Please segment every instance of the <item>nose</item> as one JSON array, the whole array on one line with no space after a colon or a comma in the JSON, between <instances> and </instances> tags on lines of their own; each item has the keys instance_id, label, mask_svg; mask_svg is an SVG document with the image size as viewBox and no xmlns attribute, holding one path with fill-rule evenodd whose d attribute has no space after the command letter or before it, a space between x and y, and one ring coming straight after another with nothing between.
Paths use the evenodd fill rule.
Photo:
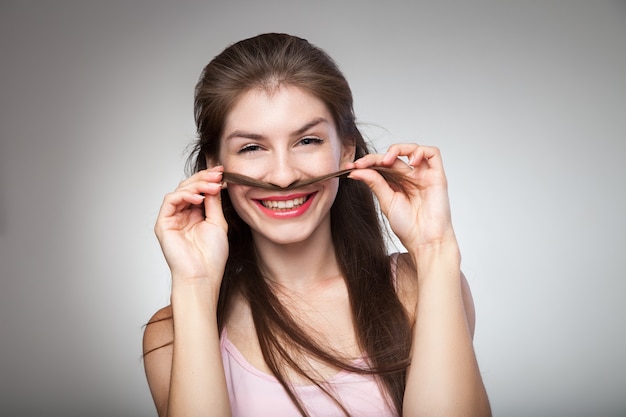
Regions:
<instances>
[{"instance_id":1,"label":"nose","mask_svg":"<svg viewBox=\"0 0 626 417\"><path fill-rule=\"evenodd\" d=\"M287 187L300 179L301 179L301 172L298 167L296 161L287 154L276 155L272 160L271 166L269 167L268 174L265 179L268 183L284 188Z\"/></svg>"}]
</instances>

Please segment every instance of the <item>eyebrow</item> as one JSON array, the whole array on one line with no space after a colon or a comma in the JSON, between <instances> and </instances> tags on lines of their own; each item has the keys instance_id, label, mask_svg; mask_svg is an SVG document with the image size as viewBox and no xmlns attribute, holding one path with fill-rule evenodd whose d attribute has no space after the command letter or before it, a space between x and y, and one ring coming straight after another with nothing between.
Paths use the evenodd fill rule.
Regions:
<instances>
[{"instance_id":1,"label":"eyebrow","mask_svg":"<svg viewBox=\"0 0 626 417\"><path fill-rule=\"evenodd\" d=\"M323 117L317 117L307 123L301 127L290 134L290 136L294 137L299 136L305 133L309 130L318 125L322 123L329 123L327 119ZM259 134L240 130L236 130L228 135L224 140L228 140L237 137L245 138L254 140L258 140L263 139L263 135Z\"/></svg>"}]
</instances>

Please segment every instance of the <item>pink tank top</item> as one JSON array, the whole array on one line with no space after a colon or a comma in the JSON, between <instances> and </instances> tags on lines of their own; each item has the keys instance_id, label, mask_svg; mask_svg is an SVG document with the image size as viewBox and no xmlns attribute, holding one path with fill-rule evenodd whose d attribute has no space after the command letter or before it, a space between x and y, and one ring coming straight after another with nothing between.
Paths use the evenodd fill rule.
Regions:
<instances>
[{"instance_id":1,"label":"pink tank top","mask_svg":"<svg viewBox=\"0 0 626 417\"><path fill-rule=\"evenodd\" d=\"M221 336L221 352L233 417L294 417L299 416L298 410L275 377L256 368L246 360L244 356L228 338L225 328ZM338 399L353 417L392 417L397 416L389 407L376 381L373 376L341 371L328 381ZM314 385L296 384L294 390L312 417L345 417L340 408L324 393ZM395 279L395 256L391 256ZM361 358L356 365L361 365L365 362Z\"/></svg>"}]
</instances>

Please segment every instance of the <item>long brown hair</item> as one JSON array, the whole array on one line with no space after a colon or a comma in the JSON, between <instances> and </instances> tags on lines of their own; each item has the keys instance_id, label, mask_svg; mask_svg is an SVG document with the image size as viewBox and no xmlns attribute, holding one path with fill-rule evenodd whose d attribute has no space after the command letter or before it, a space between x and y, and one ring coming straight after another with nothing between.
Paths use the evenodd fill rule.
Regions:
<instances>
[{"instance_id":1,"label":"long brown hair","mask_svg":"<svg viewBox=\"0 0 626 417\"><path fill-rule=\"evenodd\" d=\"M229 225L228 237L230 248L220 292L217 317L219 328L223 328L226 315L236 292L243 295L250 305L261 349L266 363L303 415L309 415L286 378L286 369L292 369L316 385L334 399L348 416L347 411L315 375L311 375L301 368L292 352L301 351L332 366L354 372L375 374L397 413L401 413L411 339L411 330L409 320L395 289L382 226L373 195L366 185L358 181L341 180L331 212L331 227L334 247L348 290L357 339L368 362L367 370L360 368L318 343L312 335L298 325L264 279L254 254L255 250L249 226L237 215L225 189L222 196L223 210ZM238 97L251 89L273 90L283 85L297 86L313 94L325 103L334 119L339 137L356 147L356 159L370 152L356 124L351 90L345 78L334 62L325 52L303 39L285 34L270 33L243 40L228 47L205 67L195 88L195 115L198 137L188 161L188 168L195 172L207 168L206 159L215 160L219 152L220 140L226 116Z\"/></svg>"}]
</instances>

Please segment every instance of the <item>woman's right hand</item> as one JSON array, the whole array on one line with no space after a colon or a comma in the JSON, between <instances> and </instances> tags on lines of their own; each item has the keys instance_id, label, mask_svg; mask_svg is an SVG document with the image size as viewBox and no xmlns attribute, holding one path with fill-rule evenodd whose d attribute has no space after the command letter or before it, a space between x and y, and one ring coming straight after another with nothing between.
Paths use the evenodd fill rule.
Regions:
<instances>
[{"instance_id":1,"label":"woman's right hand","mask_svg":"<svg viewBox=\"0 0 626 417\"><path fill-rule=\"evenodd\" d=\"M223 214L220 195L222 187L222 177L223 167L217 166L197 173L180 183L176 190L166 195L156 221L155 231L165 257L171 271L174 282L188 281L194 283L198 280L210 280L219 288L228 254L227 223Z\"/></svg>"}]
</instances>

